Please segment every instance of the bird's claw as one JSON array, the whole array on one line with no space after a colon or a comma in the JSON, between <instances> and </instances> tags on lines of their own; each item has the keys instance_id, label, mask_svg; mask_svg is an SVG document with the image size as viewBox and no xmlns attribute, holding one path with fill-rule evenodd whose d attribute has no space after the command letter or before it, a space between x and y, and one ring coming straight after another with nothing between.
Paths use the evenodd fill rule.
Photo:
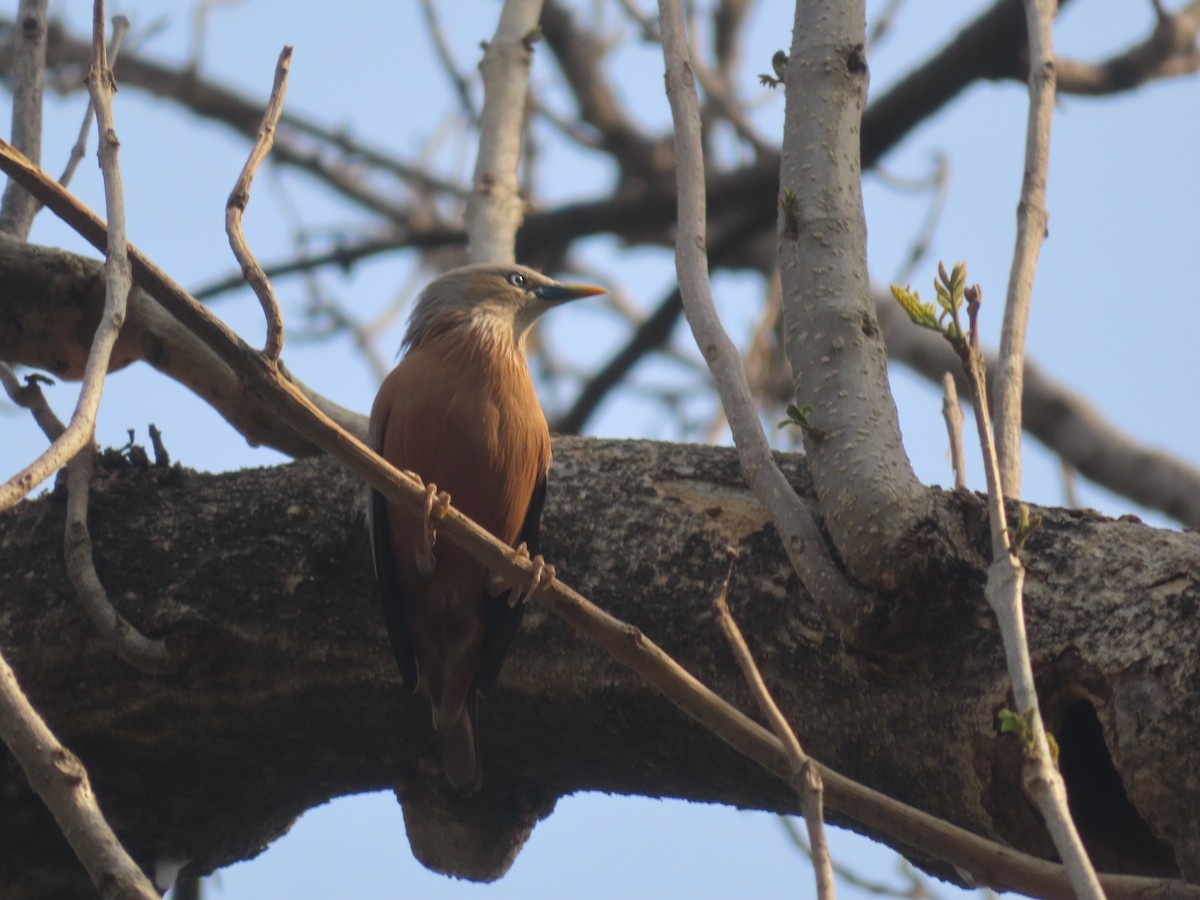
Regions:
<instances>
[{"instance_id":1,"label":"bird's claw","mask_svg":"<svg viewBox=\"0 0 1200 900\"><path fill-rule=\"evenodd\" d=\"M416 563L418 571L424 578L430 578L434 571L436 560L433 551L437 536L435 522L444 519L450 507L451 499L447 492L438 490L436 484L429 482L425 486L424 512L422 542L416 553Z\"/></svg>"},{"instance_id":2,"label":"bird's claw","mask_svg":"<svg viewBox=\"0 0 1200 900\"><path fill-rule=\"evenodd\" d=\"M556 576L555 566L546 562L540 553L530 557L527 544L523 542L514 549L510 558L515 562L526 561L532 565L533 569L527 584L514 586L508 598L509 606L514 607L547 588Z\"/></svg>"}]
</instances>

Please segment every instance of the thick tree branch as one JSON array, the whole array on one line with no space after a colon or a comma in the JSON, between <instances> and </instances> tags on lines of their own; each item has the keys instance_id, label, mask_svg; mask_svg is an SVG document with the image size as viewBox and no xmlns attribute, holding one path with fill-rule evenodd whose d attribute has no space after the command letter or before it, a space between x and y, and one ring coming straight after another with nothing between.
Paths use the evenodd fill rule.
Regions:
<instances>
[{"instance_id":1,"label":"thick tree branch","mask_svg":"<svg viewBox=\"0 0 1200 900\"><path fill-rule=\"evenodd\" d=\"M623 181L653 182L665 178L673 167L673 149L669 139L654 140L644 135L626 114L603 70L606 49L592 31L577 26L570 11L555 0L546 0L541 17L543 34L576 101L579 119L596 129L600 136L600 144L618 166Z\"/></svg>"},{"instance_id":2,"label":"thick tree branch","mask_svg":"<svg viewBox=\"0 0 1200 900\"><path fill-rule=\"evenodd\" d=\"M1145 40L1106 60L1095 62L1059 58L1055 60L1059 92L1088 95L1107 95L1127 91L1154 80L1193 73L1200 69L1200 48L1196 45L1200 32L1200 2L1192 1L1177 12L1168 14L1157 2L1155 27Z\"/></svg>"},{"instance_id":3,"label":"thick tree branch","mask_svg":"<svg viewBox=\"0 0 1200 900\"><path fill-rule=\"evenodd\" d=\"M804 439L826 528L852 577L875 587L896 580L905 560L897 544L923 515L925 499L902 446L895 406L888 385L886 350L876 319L868 281L865 225L861 186L859 125L867 91L863 3L824 4L801 1L796 4L792 49L786 68L787 100L778 210L779 258L782 287L785 349L792 369L796 404L807 411Z\"/></svg>"},{"instance_id":4,"label":"thick tree branch","mask_svg":"<svg viewBox=\"0 0 1200 900\"><path fill-rule=\"evenodd\" d=\"M495 34L487 45L481 65L485 96L480 122L480 138L471 194L467 206L468 257L472 263L489 262L515 262L516 234L523 217L523 202L519 192L518 175L530 67L535 43L540 38L537 25L543 0L505 0Z\"/></svg>"},{"instance_id":5,"label":"thick tree branch","mask_svg":"<svg viewBox=\"0 0 1200 900\"><path fill-rule=\"evenodd\" d=\"M684 309L695 340L713 376L724 413L730 425L745 479L771 518L806 589L818 598L831 621L851 627L862 605L854 587L827 552L813 511L796 496L775 464L750 389L740 354L717 316L708 277L703 159L699 106L689 60L688 40L678 0L660 0L660 21L668 97L675 123L676 173L679 204L676 249L676 271Z\"/></svg>"},{"instance_id":6,"label":"thick tree branch","mask_svg":"<svg viewBox=\"0 0 1200 900\"><path fill-rule=\"evenodd\" d=\"M437 752L423 705L400 697L371 583L354 482L325 462L212 477L158 469L110 474L92 509L101 573L121 570L133 620L151 634L177 633L204 652L180 678L147 679L110 658L71 603L57 560L62 499L51 495L0 518L0 594L17 597L0 633L34 702L93 772L100 798L138 860L190 858L195 872L254 851L303 809L333 794L384 787ZM1050 853L1037 814L1020 797L1020 747L995 733L994 710L1007 703L1003 655L981 595L987 542L982 504L971 495L941 495L930 531L964 541L954 560L926 555L927 576L882 599L870 652L832 640L811 598L799 589L776 538L741 481L733 451L645 443L559 440L555 447L557 476L546 506L547 557L609 610L651 636L705 683L745 708L752 700L713 626L708 598L727 570L726 546L740 550L730 601L785 716L814 724L805 749L878 789L1029 851ZM1200 824L1195 821L1189 748L1200 738L1200 706L1187 689L1200 665L1188 628L1197 538L1077 513L1045 512L1047 521L1027 546L1029 627L1047 722L1065 754L1112 760L1126 798L1101 793L1079 821L1101 869L1160 874L1200 872ZM791 789L664 705L658 695L535 607L486 714L507 727L483 729L492 785L542 799L593 788L795 811ZM972 853L962 869L980 882L1066 897L1057 866L1035 866L851 789L845 780L823 769L830 815L911 849L934 840ZM27 799L0 790L0 880L22 877L13 863L56 853ZM782 774L788 767L779 745L756 725L748 748ZM811 484L786 458L795 488L811 498ZM1099 723L1094 734L1073 726L1082 712ZM635 630L624 641L631 656L642 654ZM926 851L916 858L951 877Z\"/></svg>"}]
</instances>

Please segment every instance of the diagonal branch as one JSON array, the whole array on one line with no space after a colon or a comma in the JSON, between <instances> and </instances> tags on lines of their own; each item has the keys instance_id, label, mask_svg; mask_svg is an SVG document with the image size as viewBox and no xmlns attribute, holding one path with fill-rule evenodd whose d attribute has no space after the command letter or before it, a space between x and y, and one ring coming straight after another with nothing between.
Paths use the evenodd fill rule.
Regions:
<instances>
[{"instance_id":1,"label":"diagonal branch","mask_svg":"<svg viewBox=\"0 0 1200 900\"><path fill-rule=\"evenodd\" d=\"M49 807L59 826L96 885L101 888L105 897L123 900L159 900L160 894L123 849L99 808L85 769L76 756L60 743L28 701L7 661L0 654L0 734L28 779Z\"/></svg>"},{"instance_id":2,"label":"diagonal branch","mask_svg":"<svg viewBox=\"0 0 1200 900\"><path fill-rule=\"evenodd\" d=\"M832 900L835 896L833 872L823 821L823 785L818 771L812 760L804 751L792 728L772 697L766 685L741 632L728 607L727 593L733 562L714 606L720 626L732 648L737 661L762 713L787 752L791 768L791 782L797 791L809 834L808 853L814 865L819 900Z\"/></svg>"}]
</instances>

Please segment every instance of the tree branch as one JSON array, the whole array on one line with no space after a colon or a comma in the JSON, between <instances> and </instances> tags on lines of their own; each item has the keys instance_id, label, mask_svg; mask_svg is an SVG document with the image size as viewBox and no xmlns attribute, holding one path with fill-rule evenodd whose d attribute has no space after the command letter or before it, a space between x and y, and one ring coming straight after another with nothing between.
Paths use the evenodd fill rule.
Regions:
<instances>
[{"instance_id":1,"label":"tree branch","mask_svg":"<svg viewBox=\"0 0 1200 900\"><path fill-rule=\"evenodd\" d=\"M125 852L100 810L84 767L76 756L60 743L28 701L7 661L0 654L0 733L28 779L53 813L57 823L103 896L115 900L159 900L159 893Z\"/></svg>"},{"instance_id":2,"label":"tree branch","mask_svg":"<svg viewBox=\"0 0 1200 900\"><path fill-rule=\"evenodd\" d=\"M785 128L778 209L779 255L783 295L785 349L792 368L796 405L808 411L804 437L825 526L850 574L865 584L882 585L896 580L904 562L897 545L923 516L927 501L904 452L887 377L886 350L878 326L868 284L858 127L866 97L867 71L863 53L864 15L862 2L828 5L802 1L796 4L792 51L787 63Z\"/></svg>"},{"instance_id":3,"label":"tree branch","mask_svg":"<svg viewBox=\"0 0 1200 900\"><path fill-rule=\"evenodd\" d=\"M275 131L283 108L293 47L288 45L283 48L277 63L273 85L265 113L248 158L229 196L226 206L226 229L232 250L242 269L243 276L258 298L266 318L267 333L263 354L271 365L278 364L283 344L283 321L279 306L270 282L247 244L241 222L244 211L249 201L251 184L258 168L269 153L274 142Z\"/></svg>"},{"instance_id":4,"label":"tree branch","mask_svg":"<svg viewBox=\"0 0 1200 900\"><path fill-rule=\"evenodd\" d=\"M44 85L47 32L47 0L21 0L18 6L17 18L20 24L12 29L13 39L12 93L13 97L11 139L14 145L36 163L40 160L42 133L42 101ZM10 178L0 199L0 232L21 240L27 239L37 208L35 200Z\"/></svg>"},{"instance_id":5,"label":"tree branch","mask_svg":"<svg viewBox=\"0 0 1200 900\"><path fill-rule=\"evenodd\" d=\"M543 0L505 0L495 35L487 46L480 66L483 76L485 98L481 115L479 149L473 177L473 189L467 205L468 256L471 262L515 262L516 235L524 213L518 182L518 169L529 75L534 42L540 37L537 26Z\"/></svg>"},{"instance_id":6,"label":"tree branch","mask_svg":"<svg viewBox=\"0 0 1200 900\"><path fill-rule=\"evenodd\" d=\"M1056 0L1025 0L1030 59L1028 87L1029 105L1022 185L1017 210L1017 233L1005 304L996 387L995 439L1000 475L1000 489L1006 497L1021 497L1021 415L1026 335L1037 263L1047 226L1046 189L1049 166L1050 141L1056 85L1052 37L1053 18L1057 8Z\"/></svg>"},{"instance_id":7,"label":"tree branch","mask_svg":"<svg viewBox=\"0 0 1200 900\"><path fill-rule=\"evenodd\" d=\"M812 512L794 493L775 464L752 397L740 355L720 323L709 286L706 247L706 203L698 101L690 69L688 41L677 0L659 0L660 21L668 97L675 123L677 193L679 202L676 248L676 271L685 312L697 344L710 369L737 447L745 480L769 514L806 589L820 600L831 621L849 629L863 602L851 582L835 567Z\"/></svg>"},{"instance_id":8,"label":"tree branch","mask_svg":"<svg viewBox=\"0 0 1200 900\"><path fill-rule=\"evenodd\" d=\"M1025 361L1023 415L1025 429L1093 482L1148 508L1158 510L1188 526L1200 525L1200 469L1170 454L1144 446L1119 429L1082 396L1053 380L1036 363ZM877 297L876 308L892 359L909 366L934 384L947 372L954 372L960 393L967 395L967 387L953 352L939 336L923 329L913 329L892 299ZM996 354L985 352L989 380L996 377Z\"/></svg>"},{"instance_id":9,"label":"tree branch","mask_svg":"<svg viewBox=\"0 0 1200 900\"><path fill-rule=\"evenodd\" d=\"M60 570L41 561L60 552L61 499L50 495L0 517L0 595L32 598L11 604L0 633L30 694L94 774L104 805L139 860L191 858L194 872L255 852L303 809L338 793L384 788L437 752L421 702L396 702L399 688L369 578L370 565L355 501L361 485L326 462L210 476L154 468L108 472L92 511L102 570L125 571L131 618L152 633L180 632L204 651L181 679L148 679L111 658L70 603ZM740 477L733 450L622 441L557 440L555 482L547 499L544 553L614 614L633 624L611 631L615 651L690 692L642 635L651 633L686 669L741 706L752 702L733 661L711 627L710 586L724 577L730 545L741 553L734 609L785 716L816 723L806 749L876 788L1029 852L1051 853L1036 813L1021 799L1018 742L994 735L994 714L1007 690L1003 659L982 595L987 524L975 495L941 495L932 533L961 535L965 545L954 559L927 558L928 575L882 600L891 622L866 650L833 640ZM1047 719L1065 753L1110 755L1130 805L1097 794L1100 808L1082 821L1107 868L1160 874L1200 872L1200 824L1195 820L1188 749L1200 739L1200 706L1187 688L1200 664L1188 627L1196 537L1075 512L1044 510L1045 524L1030 540L1027 609ZM671 710L651 689L534 605L485 716L506 726L483 729L492 787L518 783L540 800L594 788L796 811L783 750L765 730L722 713L729 735L771 771L745 760ZM964 878L934 858L950 859L977 882L1055 898L1070 896L1060 868L996 845L861 789L822 768L830 817L903 847L942 876ZM14 877L14 862L52 849L34 832L0 759L0 885ZM1116 895L1194 896L1195 889L1147 879L1116 879ZM1104 729L1099 748L1065 724L1083 696ZM794 487L811 499L812 489L795 458L783 459ZM1168 837L1170 849L1146 840L1147 824ZM715 713L728 707L704 692L692 694ZM570 604L562 611L586 626L590 615ZM1158 653L1171 657L1170 671L1154 667ZM1117 815L1117 832L1103 831L1109 814ZM1112 626L1154 620L1154 629Z\"/></svg>"}]
</instances>

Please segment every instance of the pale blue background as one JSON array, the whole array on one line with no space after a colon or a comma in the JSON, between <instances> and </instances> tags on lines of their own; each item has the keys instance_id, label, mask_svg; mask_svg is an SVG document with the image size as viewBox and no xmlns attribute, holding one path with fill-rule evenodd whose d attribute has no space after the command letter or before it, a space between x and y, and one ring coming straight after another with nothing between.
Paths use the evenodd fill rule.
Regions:
<instances>
[{"instance_id":1,"label":"pale blue background","mask_svg":"<svg viewBox=\"0 0 1200 900\"><path fill-rule=\"evenodd\" d=\"M1050 185L1050 233L1037 279L1029 352L1049 373L1081 392L1125 430L1191 460L1196 460L1197 210L1200 206L1198 82L1186 77L1111 99L1063 98L1056 117ZM480 887L429 874L410 858L399 810L389 793L341 800L306 814L291 833L259 858L220 872L215 897L491 897L812 896L811 873L771 816L714 807L592 795L564 799L500 884ZM264 100L281 45L296 45L286 107L412 158L455 101L429 49L417 4L349 0L336 6L251 0L211 13L202 72ZM131 240L184 285L198 285L234 269L223 229L224 200L246 156L246 141L130 88L119 92L116 107ZM951 198L934 240L932 259L966 259L986 294L982 329L995 342L1010 261L1024 140L1025 89L1009 82L977 85L884 160L889 172L909 178L927 174L935 151L947 154L952 166ZM142 366L109 380L97 432L102 444L122 446L131 427L145 444L147 423L158 425L175 460L213 471L278 462L278 453L252 448L191 394ZM362 218L301 173L261 174L245 222L250 243L265 262L289 255L294 211L311 230L350 228ZM873 92L880 92L986 5L909 0L894 31L871 57ZM1059 52L1095 59L1143 38L1152 25L1149 2L1080 3L1065 12L1055 31ZM865 183L872 275L880 283L894 277L925 214L927 196L899 194L869 174ZM944 484L950 480L938 393L900 367L891 372L907 448L922 479ZM767 0L750 22L740 87L763 134L779 140L784 96L756 85L774 50L790 44L791 5ZM340 340L316 345L288 343L284 357L298 377L344 405L366 411L376 380ZM580 254L581 263L649 309L673 283L671 258L655 250L618 251L609 240L594 240ZM547 329L557 353L584 372L606 357L625 335L602 306L579 304L556 314ZM603 195L613 174L542 129L542 203ZM662 130L668 121L658 46L635 44L621 51L614 69L622 96L640 121ZM363 320L381 310L412 271L405 259L384 257L322 280ZM590 425L593 434L677 438L678 428L645 398L627 396L607 403ZM494 0L442 2L460 67L473 70L500 8ZM120 5L137 29L162 16L166 25L143 52L173 62L188 53L191 18L179 4L144 0ZM72 143L86 100L78 93L48 97L44 165L58 173ZM0 472L7 476L32 458L45 443L26 416L6 408L0 411ZM743 344L760 302L749 277L723 274L716 282L717 299L735 337ZM1057 461L1035 444L1026 445L1025 498L1055 504L1063 497ZM893 880L894 856L854 836L834 833L836 857L866 873ZM220 299L213 308L252 342L261 343L261 313L248 292ZM553 60L540 49L532 74L548 101L569 114ZM50 215L41 215L32 240L92 252ZM638 368L636 383L695 383L679 365L655 361ZM90 154L72 187L95 209L104 209L99 176ZM468 173L473 157L462 141L451 139L437 157L442 172ZM1081 484L1081 502L1115 514L1132 510L1128 502ZM300 281L278 284L289 326L297 321L303 290ZM74 385L49 392L64 419L74 404ZM77 30L87 25L90 3L65 4ZM552 413L572 396L564 389L542 395ZM925 262L913 284L928 293L934 262ZM975 454L970 452L972 487L983 486ZM698 422L712 415L706 401L695 403ZM389 360L400 337L398 323L384 353Z\"/></svg>"}]
</instances>

